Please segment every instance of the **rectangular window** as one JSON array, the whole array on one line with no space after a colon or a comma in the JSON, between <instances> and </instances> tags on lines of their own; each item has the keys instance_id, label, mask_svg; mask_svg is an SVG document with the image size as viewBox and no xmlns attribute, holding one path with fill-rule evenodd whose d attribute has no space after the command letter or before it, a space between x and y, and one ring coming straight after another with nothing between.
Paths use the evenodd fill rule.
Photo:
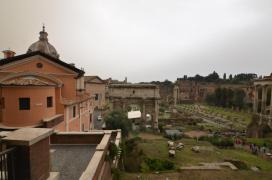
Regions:
<instances>
[{"instance_id":1,"label":"rectangular window","mask_svg":"<svg viewBox=\"0 0 272 180\"><path fill-rule=\"evenodd\" d=\"M99 94L95 94L95 100L97 101L99 98Z\"/></svg>"},{"instance_id":2,"label":"rectangular window","mask_svg":"<svg viewBox=\"0 0 272 180\"><path fill-rule=\"evenodd\" d=\"M51 96L47 97L47 107L53 107L53 98L54 97Z\"/></svg>"},{"instance_id":3,"label":"rectangular window","mask_svg":"<svg viewBox=\"0 0 272 180\"><path fill-rule=\"evenodd\" d=\"M19 110L30 110L30 98L19 98Z\"/></svg>"},{"instance_id":4,"label":"rectangular window","mask_svg":"<svg viewBox=\"0 0 272 180\"><path fill-rule=\"evenodd\" d=\"M76 117L76 106L73 106L73 111L72 114L73 112L73 117Z\"/></svg>"}]
</instances>

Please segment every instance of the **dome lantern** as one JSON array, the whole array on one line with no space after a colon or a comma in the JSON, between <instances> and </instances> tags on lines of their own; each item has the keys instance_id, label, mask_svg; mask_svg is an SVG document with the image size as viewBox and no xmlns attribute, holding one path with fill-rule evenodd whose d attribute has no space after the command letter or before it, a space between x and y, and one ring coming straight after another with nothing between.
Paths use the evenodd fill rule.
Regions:
<instances>
[{"instance_id":1,"label":"dome lantern","mask_svg":"<svg viewBox=\"0 0 272 180\"><path fill-rule=\"evenodd\" d=\"M45 30L45 26L43 24L42 31L40 31L40 36L38 41L34 43L28 48L27 53L36 52L34 51L39 51L43 53L47 54L55 58L59 58L59 55L54 47L55 46L52 46L48 41L48 37L47 39L48 34Z\"/></svg>"}]
</instances>

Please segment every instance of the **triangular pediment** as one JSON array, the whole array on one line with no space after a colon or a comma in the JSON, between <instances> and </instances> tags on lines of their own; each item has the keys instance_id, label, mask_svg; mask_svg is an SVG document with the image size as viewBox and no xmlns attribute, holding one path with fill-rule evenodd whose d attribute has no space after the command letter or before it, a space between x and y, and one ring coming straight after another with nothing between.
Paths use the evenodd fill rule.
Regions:
<instances>
[{"instance_id":1,"label":"triangular pediment","mask_svg":"<svg viewBox=\"0 0 272 180\"><path fill-rule=\"evenodd\" d=\"M8 71L19 71L17 72L28 71L49 73L56 74L73 74L79 77L83 75L84 71L79 69L72 65L60 60L40 52L32 52L34 53L25 54L17 56L10 58L4 59L0 61L0 72L1 70Z\"/></svg>"},{"instance_id":2,"label":"triangular pediment","mask_svg":"<svg viewBox=\"0 0 272 180\"><path fill-rule=\"evenodd\" d=\"M40 79L33 76L27 76L23 77L20 77L12 79L7 80L1 83L4 85L10 85L23 86L27 86L31 85L36 86L54 86L55 84L51 82Z\"/></svg>"},{"instance_id":3,"label":"triangular pediment","mask_svg":"<svg viewBox=\"0 0 272 180\"><path fill-rule=\"evenodd\" d=\"M105 82L98 76L85 76L84 79L85 77L85 82L88 83L89 83L104 84Z\"/></svg>"},{"instance_id":4,"label":"triangular pediment","mask_svg":"<svg viewBox=\"0 0 272 180\"><path fill-rule=\"evenodd\" d=\"M4 78L0 79L0 83L1 85L16 86L62 86L63 83L59 80L53 77L45 75L34 73L18 73L20 74L11 75Z\"/></svg>"}]
</instances>

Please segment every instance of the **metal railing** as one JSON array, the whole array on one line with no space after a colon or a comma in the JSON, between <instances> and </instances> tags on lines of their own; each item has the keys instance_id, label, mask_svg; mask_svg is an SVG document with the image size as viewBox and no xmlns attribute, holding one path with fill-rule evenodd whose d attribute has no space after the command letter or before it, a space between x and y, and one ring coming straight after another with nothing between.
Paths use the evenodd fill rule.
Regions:
<instances>
[{"instance_id":1,"label":"metal railing","mask_svg":"<svg viewBox=\"0 0 272 180\"><path fill-rule=\"evenodd\" d=\"M15 171L14 156L15 148L11 148L0 152L0 180L14 180L15 178Z\"/></svg>"}]
</instances>

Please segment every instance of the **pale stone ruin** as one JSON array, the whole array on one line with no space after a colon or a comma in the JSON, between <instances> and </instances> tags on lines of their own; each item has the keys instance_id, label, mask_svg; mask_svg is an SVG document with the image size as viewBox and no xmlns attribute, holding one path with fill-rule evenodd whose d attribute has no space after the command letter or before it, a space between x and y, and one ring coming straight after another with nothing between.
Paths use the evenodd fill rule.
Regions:
<instances>
[{"instance_id":1,"label":"pale stone ruin","mask_svg":"<svg viewBox=\"0 0 272 180\"><path fill-rule=\"evenodd\" d=\"M265 137L266 133L272 132L272 75L268 76L265 76L264 78L256 80L254 83L254 94L255 92L254 104L253 108L254 112L254 116L251 123L248 127L247 134L247 136L252 137Z\"/></svg>"},{"instance_id":2,"label":"pale stone ruin","mask_svg":"<svg viewBox=\"0 0 272 180\"><path fill-rule=\"evenodd\" d=\"M159 88L156 85L152 84L111 84L109 87L108 97L110 102L112 103L112 109L120 109L127 112L131 110L139 110L141 113L141 118L139 123L143 126L146 127L151 126L155 129L158 129L159 102L160 98L159 92ZM151 121L147 120L151 118Z\"/></svg>"}]
</instances>

